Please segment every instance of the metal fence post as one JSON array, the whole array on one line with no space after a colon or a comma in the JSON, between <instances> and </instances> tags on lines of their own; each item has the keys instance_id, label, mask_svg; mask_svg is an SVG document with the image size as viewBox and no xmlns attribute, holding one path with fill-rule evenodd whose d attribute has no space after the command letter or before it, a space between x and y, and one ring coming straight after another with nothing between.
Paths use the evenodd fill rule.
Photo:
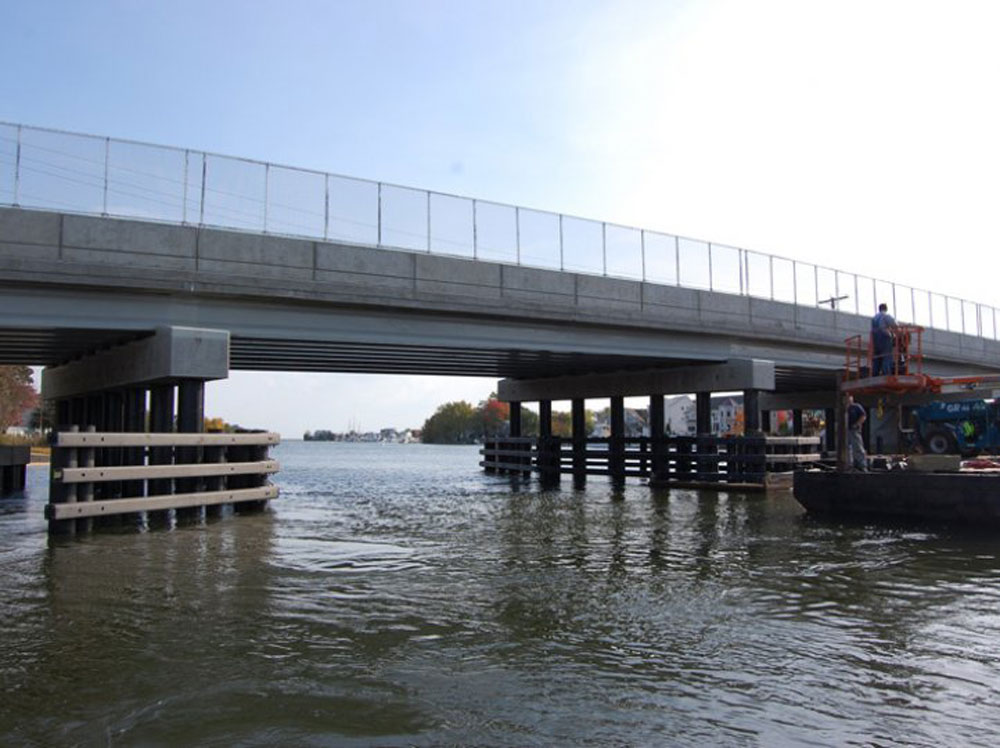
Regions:
<instances>
[{"instance_id":1,"label":"metal fence post","mask_svg":"<svg viewBox=\"0 0 1000 748\"><path fill-rule=\"evenodd\" d=\"M745 267L746 262L745 257L745 250L741 248L737 248L738 258L739 288L740 295L747 295L744 281Z\"/></svg>"},{"instance_id":2,"label":"metal fence post","mask_svg":"<svg viewBox=\"0 0 1000 748\"><path fill-rule=\"evenodd\" d=\"M559 239L560 271L564 271L564 248L563 225L563 215L559 213L558 217Z\"/></svg>"},{"instance_id":3,"label":"metal fence post","mask_svg":"<svg viewBox=\"0 0 1000 748\"><path fill-rule=\"evenodd\" d=\"M712 243L708 241L707 245L708 251L708 264L709 286L709 291L714 291L713 273L712 250Z\"/></svg>"},{"instance_id":4,"label":"metal fence post","mask_svg":"<svg viewBox=\"0 0 1000 748\"><path fill-rule=\"evenodd\" d=\"M478 242L477 219L477 199L472 199L472 222L473 244L473 260L478 259Z\"/></svg>"},{"instance_id":5,"label":"metal fence post","mask_svg":"<svg viewBox=\"0 0 1000 748\"><path fill-rule=\"evenodd\" d=\"M184 164L184 170L182 196L182 224L187 224L187 219L188 184L189 180L189 157L190 153L188 149L185 149Z\"/></svg>"},{"instance_id":6,"label":"metal fence post","mask_svg":"<svg viewBox=\"0 0 1000 748\"><path fill-rule=\"evenodd\" d=\"M798 306L797 281L797 262L794 260L792 260L793 279L793 304Z\"/></svg>"},{"instance_id":7,"label":"metal fence post","mask_svg":"<svg viewBox=\"0 0 1000 748\"><path fill-rule=\"evenodd\" d=\"M427 190L426 195L427 230L427 252L429 255L432 251L432 223L431 200L431 192Z\"/></svg>"},{"instance_id":8,"label":"metal fence post","mask_svg":"<svg viewBox=\"0 0 1000 748\"><path fill-rule=\"evenodd\" d=\"M675 262L676 284L679 288L681 285L680 259L679 244L679 237L675 235Z\"/></svg>"},{"instance_id":9,"label":"metal fence post","mask_svg":"<svg viewBox=\"0 0 1000 748\"><path fill-rule=\"evenodd\" d=\"M377 186L377 246L382 246L382 183L378 181Z\"/></svg>"},{"instance_id":10,"label":"metal fence post","mask_svg":"<svg viewBox=\"0 0 1000 748\"><path fill-rule=\"evenodd\" d=\"M268 212L269 190L269 163L265 163L264 201L263 208L263 232L267 234L268 224Z\"/></svg>"},{"instance_id":11,"label":"metal fence post","mask_svg":"<svg viewBox=\"0 0 1000 748\"><path fill-rule=\"evenodd\" d=\"M641 263L642 282L646 282L647 278L646 271L646 258L645 235L645 231L640 228L640 241Z\"/></svg>"},{"instance_id":12,"label":"metal fence post","mask_svg":"<svg viewBox=\"0 0 1000 748\"><path fill-rule=\"evenodd\" d=\"M202 167L201 190L200 200L199 225L203 226L204 224L206 189L207 169L207 154L203 152L202 155Z\"/></svg>"},{"instance_id":13,"label":"metal fence post","mask_svg":"<svg viewBox=\"0 0 1000 748\"><path fill-rule=\"evenodd\" d=\"M602 222L602 257L603 275L607 277L607 253L606 230L606 222Z\"/></svg>"},{"instance_id":14,"label":"metal fence post","mask_svg":"<svg viewBox=\"0 0 1000 748\"><path fill-rule=\"evenodd\" d=\"M521 265L521 252L520 229L520 225L519 214L520 208L515 205L515 219L516 259L517 265Z\"/></svg>"},{"instance_id":15,"label":"metal fence post","mask_svg":"<svg viewBox=\"0 0 1000 748\"><path fill-rule=\"evenodd\" d=\"M18 125L17 130L15 164L14 184L13 203L14 207L20 207L19 200L20 168L22 145L22 126Z\"/></svg>"},{"instance_id":16,"label":"metal fence post","mask_svg":"<svg viewBox=\"0 0 1000 748\"><path fill-rule=\"evenodd\" d=\"M773 262L774 258L772 254L768 256L769 262L770 288L770 300L774 300L775 293L774 292L774 272Z\"/></svg>"},{"instance_id":17,"label":"metal fence post","mask_svg":"<svg viewBox=\"0 0 1000 748\"><path fill-rule=\"evenodd\" d=\"M108 192L109 170L110 138L105 136L104 172L103 193L103 199L102 216L108 216Z\"/></svg>"},{"instance_id":18,"label":"metal fence post","mask_svg":"<svg viewBox=\"0 0 1000 748\"><path fill-rule=\"evenodd\" d=\"M328 173L324 175L325 189L324 216L324 240L328 240L329 236L329 196L330 198L329 181L330 176Z\"/></svg>"}]
</instances>

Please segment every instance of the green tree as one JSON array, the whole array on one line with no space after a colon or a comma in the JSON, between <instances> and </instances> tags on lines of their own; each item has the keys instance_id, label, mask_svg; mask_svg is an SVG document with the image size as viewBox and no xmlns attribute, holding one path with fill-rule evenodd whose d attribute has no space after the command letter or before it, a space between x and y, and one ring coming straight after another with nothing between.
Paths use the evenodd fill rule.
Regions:
<instances>
[{"instance_id":1,"label":"green tree","mask_svg":"<svg viewBox=\"0 0 1000 748\"><path fill-rule=\"evenodd\" d=\"M537 436L539 433L539 414L523 406L521 412L522 432L522 436L528 437L531 436Z\"/></svg>"},{"instance_id":2,"label":"green tree","mask_svg":"<svg viewBox=\"0 0 1000 748\"><path fill-rule=\"evenodd\" d=\"M465 401L458 401L444 404L438 407L435 413L425 421L422 429L421 440L425 443L454 444L459 443L473 443L483 432L481 411Z\"/></svg>"},{"instance_id":3,"label":"green tree","mask_svg":"<svg viewBox=\"0 0 1000 748\"><path fill-rule=\"evenodd\" d=\"M25 412L36 406L38 401L38 395L33 386L31 369L27 366L0 366L0 432L13 425L19 425Z\"/></svg>"}]
</instances>

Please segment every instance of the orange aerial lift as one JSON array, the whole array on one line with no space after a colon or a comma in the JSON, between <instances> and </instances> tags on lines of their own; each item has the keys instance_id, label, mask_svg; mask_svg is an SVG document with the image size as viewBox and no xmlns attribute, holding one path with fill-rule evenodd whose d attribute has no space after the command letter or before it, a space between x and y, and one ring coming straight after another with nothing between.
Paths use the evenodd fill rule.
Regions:
<instances>
[{"instance_id":1,"label":"orange aerial lift","mask_svg":"<svg viewBox=\"0 0 1000 748\"><path fill-rule=\"evenodd\" d=\"M846 358L841 384L842 392L857 395L910 395L907 400L914 403L942 399L989 397L1000 396L1000 374L951 376L945 377L928 375L923 370L922 326L902 324L894 330L892 351L889 355L889 374L870 376L874 361L873 348L870 338L866 341L864 335L855 335L846 339Z\"/></svg>"}]
</instances>

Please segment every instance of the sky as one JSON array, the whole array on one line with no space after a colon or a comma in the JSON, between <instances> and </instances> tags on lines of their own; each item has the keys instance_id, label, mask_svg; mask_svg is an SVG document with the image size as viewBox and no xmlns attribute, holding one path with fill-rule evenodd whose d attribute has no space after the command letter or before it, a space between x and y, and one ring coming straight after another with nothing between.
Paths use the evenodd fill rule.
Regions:
<instances>
[{"instance_id":1,"label":"sky","mask_svg":"<svg viewBox=\"0 0 1000 748\"><path fill-rule=\"evenodd\" d=\"M1000 240L1000 96L1000 4L990 0L754 0L613 0L426 0L306 1L0 0L0 120L213 151L593 218L767 252L1000 305L994 270ZM233 372L229 380L208 385L206 413L248 426L273 428L292 438L307 430L420 426L442 401L484 399L497 383L484 379Z\"/></svg>"}]
</instances>

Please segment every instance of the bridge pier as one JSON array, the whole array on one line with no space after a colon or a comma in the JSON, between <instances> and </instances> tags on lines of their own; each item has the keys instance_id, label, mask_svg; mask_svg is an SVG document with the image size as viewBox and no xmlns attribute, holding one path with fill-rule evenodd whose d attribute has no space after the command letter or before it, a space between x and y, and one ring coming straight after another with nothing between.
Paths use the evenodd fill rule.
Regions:
<instances>
[{"instance_id":1,"label":"bridge pier","mask_svg":"<svg viewBox=\"0 0 1000 748\"><path fill-rule=\"evenodd\" d=\"M650 475L652 479L661 479L665 476L667 471L665 433L665 416L664 393L650 395L649 416L649 429L651 445L651 456Z\"/></svg>"},{"instance_id":2,"label":"bridge pier","mask_svg":"<svg viewBox=\"0 0 1000 748\"><path fill-rule=\"evenodd\" d=\"M599 472L608 475L614 484L621 484L629 474L663 479L669 472L687 481L706 482L741 480L743 475L763 475L766 445L760 437L760 393L774 389L774 366L771 362L742 359L722 364L680 367L671 369L570 376L531 380L501 380L497 396L511 405L511 436L521 436L520 410L522 401L539 401L540 421L536 467L545 486L556 483L562 470L560 440L552 435L552 401L570 399L572 404L572 461L566 471L572 473L575 485L584 485L588 473ZM720 438L711 432L711 392L743 390L745 399L747 434L760 442L744 447L734 444L721 446ZM588 465L588 443L585 434L585 403L587 398L609 398L610 435L607 441L607 469ZM665 434L665 395L696 392L696 436L669 440ZM649 396L649 438L626 438L624 397L637 395ZM504 462L503 450L485 449L483 455L503 458L484 461L484 467ZM634 441L637 448L630 451L625 448ZM669 452L668 444L676 446L676 452ZM725 474L719 467L726 462Z\"/></svg>"},{"instance_id":3,"label":"bridge pier","mask_svg":"<svg viewBox=\"0 0 1000 748\"><path fill-rule=\"evenodd\" d=\"M552 435L552 399L544 399L539 401L538 469L540 482L545 487L553 487L559 484L561 476L561 442L559 438Z\"/></svg>"},{"instance_id":4,"label":"bridge pier","mask_svg":"<svg viewBox=\"0 0 1000 748\"><path fill-rule=\"evenodd\" d=\"M761 434L760 390L755 388L744 389L744 433L748 436Z\"/></svg>"},{"instance_id":5,"label":"bridge pier","mask_svg":"<svg viewBox=\"0 0 1000 748\"><path fill-rule=\"evenodd\" d=\"M277 443L277 434L203 435L205 382L228 376L228 332L175 327L158 329L153 335L43 372L42 390L46 399L55 400L57 419L50 480L50 502L46 509L52 534L88 533L95 526L137 523L144 513L148 527L170 527L172 522L198 522L209 505L215 515L222 503L258 505L278 494L264 476L277 470L277 464L267 459L268 445ZM226 449L248 450L237 466L228 464Z\"/></svg>"},{"instance_id":6,"label":"bridge pier","mask_svg":"<svg viewBox=\"0 0 1000 748\"><path fill-rule=\"evenodd\" d=\"M30 446L12 446L0 445L0 497L21 490L25 487L26 471L26 466L30 461Z\"/></svg>"},{"instance_id":7,"label":"bridge pier","mask_svg":"<svg viewBox=\"0 0 1000 748\"><path fill-rule=\"evenodd\" d=\"M586 454L587 444L585 398L574 398L571 403L572 435L573 463L573 483L575 488L583 488L586 483L586 476L587 458Z\"/></svg>"}]
</instances>

